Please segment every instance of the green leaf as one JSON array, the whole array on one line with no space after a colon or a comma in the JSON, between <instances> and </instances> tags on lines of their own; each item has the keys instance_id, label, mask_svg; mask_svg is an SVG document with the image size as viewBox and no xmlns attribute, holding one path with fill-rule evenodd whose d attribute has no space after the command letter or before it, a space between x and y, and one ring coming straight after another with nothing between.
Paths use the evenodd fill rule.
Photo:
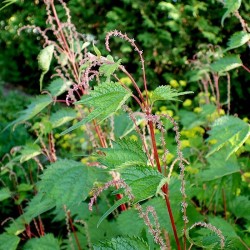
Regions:
<instances>
[{"instance_id":1,"label":"green leaf","mask_svg":"<svg viewBox=\"0 0 250 250\"><path fill-rule=\"evenodd\" d=\"M8 187L4 187L6 188L1 188L0 191L0 202L11 197L11 192Z\"/></svg>"},{"instance_id":2,"label":"green leaf","mask_svg":"<svg viewBox=\"0 0 250 250\"><path fill-rule=\"evenodd\" d=\"M32 118L42 111L45 108L52 102L52 98L50 96L46 95L40 95L42 96L38 96L32 100L31 104L24 110L20 112L20 116L17 119L10 123L8 125L4 130L5 130L9 127L13 126L15 124L22 123Z\"/></svg>"},{"instance_id":3,"label":"green leaf","mask_svg":"<svg viewBox=\"0 0 250 250\"><path fill-rule=\"evenodd\" d=\"M20 154L21 153L20 163L22 163L31 159L41 154L42 152L41 148L37 145L35 144L31 144L24 146L25 147L21 150Z\"/></svg>"},{"instance_id":4,"label":"green leaf","mask_svg":"<svg viewBox=\"0 0 250 250\"><path fill-rule=\"evenodd\" d=\"M50 121L52 124L53 128L55 128L59 127L68 122L76 118L77 114L75 110L68 108L63 108L59 110L55 113L52 113L51 118L50 116Z\"/></svg>"},{"instance_id":5,"label":"green leaf","mask_svg":"<svg viewBox=\"0 0 250 250\"><path fill-rule=\"evenodd\" d=\"M222 58L216 61L210 65L212 70L216 72L222 73L225 72L229 71L238 67L242 66L242 62L239 56L235 55L231 55Z\"/></svg>"},{"instance_id":6,"label":"green leaf","mask_svg":"<svg viewBox=\"0 0 250 250\"><path fill-rule=\"evenodd\" d=\"M162 180L166 178L154 168L149 166L130 166L120 170L121 176L130 187L132 189L132 193L135 197L134 203L135 202L136 203L147 199L156 195L156 194L160 184L162 185L167 182L162 182Z\"/></svg>"},{"instance_id":7,"label":"green leaf","mask_svg":"<svg viewBox=\"0 0 250 250\"><path fill-rule=\"evenodd\" d=\"M250 39L250 35L249 33L244 31L240 31L235 33L231 36L227 45L228 45L228 47L225 51L231 50L232 49L237 48L243 45L249 41Z\"/></svg>"},{"instance_id":8,"label":"green leaf","mask_svg":"<svg viewBox=\"0 0 250 250\"><path fill-rule=\"evenodd\" d=\"M248 220L250 220L250 212L249 214L250 208L250 202L249 197L245 196L237 196L239 197L235 197L233 200L229 200L228 205L230 211L234 214L236 218L244 218Z\"/></svg>"},{"instance_id":9,"label":"green leaf","mask_svg":"<svg viewBox=\"0 0 250 250\"><path fill-rule=\"evenodd\" d=\"M119 201L116 201L114 205L109 208L102 216L99 220L97 224L97 229L103 221L105 219L116 209L121 205L129 201L129 198L127 197L122 197L124 198L117 200Z\"/></svg>"},{"instance_id":10,"label":"green leaf","mask_svg":"<svg viewBox=\"0 0 250 250\"><path fill-rule=\"evenodd\" d=\"M42 72L40 79L40 92L42 89L42 84L44 75L48 72L52 59L54 50L54 45L50 45L41 50L37 58L38 60L38 65Z\"/></svg>"},{"instance_id":11,"label":"green leaf","mask_svg":"<svg viewBox=\"0 0 250 250\"><path fill-rule=\"evenodd\" d=\"M93 44L95 43L92 43L93 48L95 53L96 53L97 57L101 58L99 57L101 57L101 53L99 49Z\"/></svg>"},{"instance_id":12,"label":"green leaf","mask_svg":"<svg viewBox=\"0 0 250 250\"><path fill-rule=\"evenodd\" d=\"M125 138L115 141L117 142L113 142L113 148L101 148L100 150L105 153L105 156L102 156L98 159L100 163L106 166L110 169L116 169L129 166L141 165L145 165L147 161L147 157L145 153L143 152L141 143L138 142L130 139Z\"/></svg>"},{"instance_id":13,"label":"green leaf","mask_svg":"<svg viewBox=\"0 0 250 250\"><path fill-rule=\"evenodd\" d=\"M16 3L20 0L5 0L2 2L4 5L4 6L0 8L0 11L12 4Z\"/></svg>"},{"instance_id":14,"label":"green leaf","mask_svg":"<svg viewBox=\"0 0 250 250\"><path fill-rule=\"evenodd\" d=\"M171 88L171 86L167 85L169 86L160 86L156 88L153 92L151 97L150 98L152 102L152 104L157 101L178 101L178 98L175 98L182 95L194 93L192 91L180 92L179 92L175 89Z\"/></svg>"},{"instance_id":15,"label":"green leaf","mask_svg":"<svg viewBox=\"0 0 250 250\"><path fill-rule=\"evenodd\" d=\"M0 235L0 250L16 250L19 243L20 242L20 238L14 235L6 234L8 233L4 233Z\"/></svg>"},{"instance_id":16,"label":"green leaf","mask_svg":"<svg viewBox=\"0 0 250 250\"><path fill-rule=\"evenodd\" d=\"M227 9L223 16L221 21L221 25L224 26L224 20L232 13L233 13L239 9L241 5L241 0L225 0L224 3L224 8L226 8Z\"/></svg>"},{"instance_id":17,"label":"green leaf","mask_svg":"<svg viewBox=\"0 0 250 250\"><path fill-rule=\"evenodd\" d=\"M44 199L54 200L56 206L60 207L64 205L71 206L79 204L87 198L89 193L93 186L93 183L99 179L104 178L104 173L99 169L91 167L86 166L81 163L71 160L59 160L52 164L45 170L41 176L41 180L38 184L38 191L44 194Z\"/></svg>"},{"instance_id":18,"label":"green leaf","mask_svg":"<svg viewBox=\"0 0 250 250\"><path fill-rule=\"evenodd\" d=\"M209 138L207 140L208 142L212 140L216 140L217 142L213 145L212 145L210 150L207 155L207 157L211 155L222 148L223 147L227 145L228 147L228 152L226 158L226 160L242 146L245 141L249 138L250 134L250 128L249 124L238 118L233 116L224 116L218 119L212 124L211 129L208 133L209 134Z\"/></svg>"},{"instance_id":19,"label":"green leaf","mask_svg":"<svg viewBox=\"0 0 250 250\"><path fill-rule=\"evenodd\" d=\"M120 59L116 62L115 63L113 59L114 58L106 57L109 58L111 62L107 63L104 64L100 66L99 70L100 74L102 74L106 76L106 82L110 82L110 78L113 73L117 70L121 63L121 59Z\"/></svg>"},{"instance_id":20,"label":"green leaf","mask_svg":"<svg viewBox=\"0 0 250 250\"><path fill-rule=\"evenodd\" d=\"M209 164L209 168L204 170L197 175L197 179L198 179L203 182L204 181L209 181L218 179L226 176L231 175L240 171L240 167L238 162L236 158L237 157L233 155L226 160L228 153L228 148L226 147L214 154L207 158Z\"/></svg>"},{"instance_id":21,"label":"green leaf","mask_svg":"<svg viewBox=\"0 0 250 250\"><path fill-rule=\"evenodd\" d=\"M60 250L60 247L58 239L57 239L51 234L46 234L46 235L40 238L33 238L31 239L24 245L23 250Z\"/></svg>"},{"instance_id":22,"label":"green leaf","mask_svg":"<svg viewBox=\"0 0 250 250\"><path fill-rule=\"evenodd\" d=\"M94 250L136 250L144 250L149 249L149 248L146 242L142 239L134 237L118 237L116 238L112 238L111 240L104 242L100 243L98 246L94 246Z\"/></svg>"},{"instance_id":23,"label":"green leaf","mask_svg":"<svg viewBox=\"0 0 250 250\"><path fill-rule=\"evenodd\" d=\"M68 82L60 78L56 78L58 79L54 79L49 85L46 89L51 93L51 95L56 97L62 94L68 90L71 84L68 80Z\"/></svg>"},{"instance_id":24,"label":"green leaf","mask_svg":"<svg viewBox=\"0 0 250 250\"><path fill-rule=\"evenodd\" d=\"M104 83L95 87L94 90L90 91L90 95L81 97L83 98L75 104L84 104L89 107L94 109L87 117L73 126L64 131L61 135L68 133L77 128L95 119L99 119L99 123L109 117L121 108L121 107L131 95L132 93L124 88L118 83Z\"/></svg>"}]
</instances>

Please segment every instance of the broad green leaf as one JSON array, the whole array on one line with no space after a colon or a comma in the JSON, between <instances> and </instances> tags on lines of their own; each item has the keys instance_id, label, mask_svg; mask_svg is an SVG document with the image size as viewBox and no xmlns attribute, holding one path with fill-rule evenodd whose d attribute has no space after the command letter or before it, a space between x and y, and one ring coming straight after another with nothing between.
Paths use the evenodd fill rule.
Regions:
<instances>
[{"instance_id":1,"label":"broad green leaf","mask_svg":"<svg viewBox=\"0 0 250 250\"><path fill-rule=\"evenodd\" d=\"M0 250L16 250L18 245L20 241L20 238L14 235L9 234L5 233L1 234L0 235Z\"/></svg>"},{"instance_id":2,"label":"broad green leaf","mask_svg":"<svg viewBox=\"0 0 250 250\"><path fill-rule=\"evenodd\" d=\"M150 166L131 166L124 168L119 171L121 174L121 178L125 180L125 181L130 187L135 198L134 202L136 203L147 199L152 197L156 195L157 191L160 188L159 185L162 185L167 182L161 182L166 178L160 173L159 173L157 169L153 168Z\"/></svg>"},{"instance_id":3,"label":"broad green leaf","mask_svg":"<svg viewBox=\"0 0 250 250\"><path fill-rule=\"evenodd\" d=\"M95 119L96 119L100 122L104 120L112 115L121 108L121 107L131 95L132 93L124 88L118 83L104 83L95 87L94 90L90 91L90 95L81 97L83 98L75 104L84 104L90 108L94 108L94 110L84 119L68 129L61 133L63 135L70 132L75 129Z\"/></svg>"},{"instance_id":4,"label":"broad green leaf","mask_svg":"<svg viewBox=\"0 0 250 250\"><path fill-rule=\"evenodd\" d=\"M222 148L223 147L227 145L228 147L228 152L226 158L226 160L242 146L245 141L249 138L250 134L250 128L249 124L238 118L233 116L224 116L218 119L212 124L211 129L208 133L209 133L209 137L207 140L208 142L212 140L216 140L216 144L212 145L210 150L207 155L207 157L211 155Z\"/></svg>"},{"instance_id":5,"label":"broad green leaf","mask_svg":"<svg viewBox=\"0 0 250 250\"><path fill-rule=\"evenodd\" d=\"M116 209L121 205L129 201L129 198L125 196L125 197L122 198L115 202L115 204L108 209L102 216L99 220L97 224L97 229L103 221L105 219Z\"/></svg>"},{"instance_id":6,"label":"broad green leaf","mask_svg":"<svg viewBox=\"0 0 250 250\"><path fill-rule=\"evenodd\" d=\"M233 13L239 9L241 5L241 0L225 0L224 3L224 8L226 8L227 9L223 16L221 21L221 25L224 26L224 20L232 13Z\"/></svg>"},{"instance_id":7,"label":"broad green leaf","mask_svg":"<svg viewBox=\"0 0 250 250\"><path fill-rule=\"evenodd\" d=\"M234 173L238 173L240 170L240 166L237 160L235 155L233 155L228 158L227 158L228 154L228 148L226 147L215 153L207 158L209 164L209 168L204 170L197 175L197 178L201 181L209 181L218 179L226 176L231 175Z\"/></svg>"},{"instance_id":8,"label":"broad green leaf","mask_svg":"<svg viewBox=\"0 0 250 250\"><path fill-rule=\"evenodd\" d=\"M46 235L40 238L33 238L31 239L24 245L23 250L60 250L60 245L58 239L57 239L51 234L46 234Z\"/></svg>"},{"instance_id":9,"label":"broad green leaf","mask_svg":"<svg viewBox=\"0 0 250 250\"><path fill-rule=\"evenodd\" d=\"M169 86L160 86L155 89L152 93L151 97L150 97L152 104L157 101L178 101L178 97L177 99L176 97L187 94L191 94L193 93L192 91L180 92L179 92L175 89L171 88L171 86L167 85Z\"/></svg>"},{"instance_id":10,"label":"broad green leaf","mask_svg":"<svg viewBox=\"0 0 250 250\"><path fill-rule=\"evenodd\" d=\"M106 82L110 82L110 78L113 73L117 70L121 63L121 59L120 59L116 62L115 63L112 57L111 58L110 63L106 63L100 66L99 70L100 74L102 74L106 76Z\"/></svg>"},{"instance_id":11,"label":"broad green leaf","mask_svg":"<svg viewBox=\"0 0 250 250\"><path fill-rule=\"evenodd\" d=\"M36 144L31 144L24 146L24 148L20 151L21 155L20 162L22 163L31 159L41 154L42 152L41 148Z\"/></svg>"},{"instance_id":12,"label":"broad green leaf","mask_svg":"<svg viewBox=\"0 0 250 250\"><path fill-rule=\"evenodd\" d=\"M53 128L59 127L68 122L74 119L75 119L77 114L75 110L67 108L63 108L59 110L55 113L52 113L51 118L50 116L50 121L52 124Z\"/></svg>"},{"instance_id":13,"label":"broad green leaf","mask_svg":"<svg viewBox=\"0 0 250 250\"><path fill-rule=\"evenodd\" d=\"M32 100L31 104L24 110L20 112L20 116L15 120L9 124L8 125L5 129L6 129L9 127L19 123L22 123L32 118L42 111L45 108L51 103L52 103L52 99L50 96L46 95L40 95L42 96L38 96Z\"/></svg>"},{"instance_id":14,"label":"broad green leaf","mask_svg":"<svg viewBox=\"0 0 250 250\"><path fill-rule=\"evenodd\" d=\"M242 62L239 56L235 55L231 55L222 58L216 61L210 65L212 70L216 72L222 73L225 72L229 71L238 67L242 66Z\"/></svg>"},{"instance_id":15,"label":"broad green leaf","mask_svg":"<svg viewBox=\"0 0 250 250\"><path fill-rule=\"evenodd\" d=\"M127 135L133 130L135 125L134 124L132 120L128 117L127 113L123 112L122 112L117 115L114 115L114 133L116 138L122 138Z\"/></svg>"},{"instance_id":16,"label":"broad green leaf","mask_svg":"<svg viewBox=\"0 0 250 250\"><path fill-rule=\"evenodd\" d=\"M125 138L124 139L113 142L113 148L101 148L100 150L105 153L105 155L100 157L99 159L98 159L100 163L106 166L110 169L116 169L129 166L141 165L145 165L147 162L147 157L145 153L143 152L141 143Z\"/></svg>"},{"instance_id":17,"label":"broad green leaf","mask_svg":"<svg viewBox=\"0 0 250 250\"><path fill-rule=\"evenodd\" d=\"M94 250L136 250L145 250L149 249L149 248L146 242L142 239L134 237L119 237L115 238L112 238L111 240L104 242L100 243L99 245L95 245L94 248Z\"/></svg>"},{"instance_id":18,"label":"broad green leaf","mask_svg":"<svg viewBox=\"0 0 250 250\"><path fill-rule=\"evenodd\" d=\"M68 81L68 82L60 78L56 78L58 79L54 79L49 85L46 89L51 93L51 95L56 97L62 94L67 91L70 87L71 83Z\"/></svg>"},{"instance_id":19,"label":"broad green leaf","mask_svg":"<svg viewBox=\"0 0 250 250\"><path fill-rule=\"evenodd\" d=\"M54 49L54 45L50 45L41 50L37 58L38 60L38 65L42 72L40 79L40 92L42 89L42 84L44 76L48 71L52 60Z\"/></svg>"},{"instance_id":20,"label":"broad green leaf","mask_svg":"<svg viewBox=\"0 0 250 250\"><path fill-rule=\"evenodd\" d=\"M59 207L65 205L69 206L68 207L79 204L87 198L89 193L93 186L93 183L99 179L97 178L103 178L104 174L100 169L95 168L86 166L81 163L71 160L59 160L52 164L44 171L38 184L38 191L44 195L43 199L54 200L55 204Z\"/></svg>"},{"instance_id":21,"label":"broad green leaf","mask_svg":"<svg viewBox=\"0 0 250 250\"><path fill-rule=\"evenodd\" d=\"M20 192L26 192L32 190L34 186L26 183L22 183L17 186L17 191Z\"/></svg>"},{"instance_id":22,"label":"broad green leaf","mask_svg":"<svg viewBox=\"0 0 250 250\"><path fill-rule=\"evenodd\" d=\"M228 48L224 51L227 51L241 46L248 42L250 39L250 33L244 31L240 31L235 33L231 36L227 45L228 45Z\"/></svg>"},{"instance_id":23,"label":"broad green leaf","mask_svg":"<svg viewBox=\"0 0 250 250\"><path fill-rule=\"evenodd\" d=\"M229 200L228 205L230 211L234 214L236 218L244 218L248 220L250 220L250 212L249 214L250 208L250 202L249 197L245 196L238 196L233 199L234 200Z\"/></svg>"},{"instance_id":24,"label":"broad green leaf","mask_svg":"<svg viewBox=\"0 0 250 250\"><path fill-rule=\"evenodd\" d=\"M11 197L11 192L8 187L4 187L6 188L1 188L0 191L0 202Z\"/></svg>"}]
</instances>

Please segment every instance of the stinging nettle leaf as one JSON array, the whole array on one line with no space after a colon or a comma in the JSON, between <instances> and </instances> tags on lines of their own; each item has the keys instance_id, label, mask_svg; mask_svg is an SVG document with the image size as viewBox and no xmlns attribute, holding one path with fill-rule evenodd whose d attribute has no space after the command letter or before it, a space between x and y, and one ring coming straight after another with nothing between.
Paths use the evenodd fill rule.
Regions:
<instances>
[{"instance_id":1,"label":"stinging nettle leaf","mask_svg":"<svg viewBox=\"0 0 250 250\"><path fill-rule=\"evenodd\" d=\"M248 42L250 39L250 33L244 31L240 31L235 33L231 36L227 45L228 45L228 48L224 51L227 51L241 46Z\"/></svg>"},{"instance_id":2,"label":"stinging nettle leaf","mask_svg":"<svg viewBox=\"0 0 250 250\"><path fill-rule=\"evenodd\" d=\"M233 116L223 116L215 121L212 125L211 130L207 133L209 133L209 137L207 140L208 142L212 140L216 140L218 142L213 145L212 146L208 154L207 153L207 157L219 150L223 147L227 145L229 147L228 152L226 159L227 159L242 146L245 141L249 138L250 134L250 128L249 124L238 118Z\"/></svg>"},{"instance_id":3,"label":"stinging nettle leaf","mask_svg":"<svg viewBox=\"0 0 250 250\"><path fill-rule=\"evenodd\" d=\"M106 154L104 155L106 156L102 156L98 159L100 163L108 167L108 169L116 169L124 167L139 165L145 165L147 162L147 157L145 153L143 152L141 143L134 141L130 139L125 138L115 141L117 142L113 142L113 148L105 148L99 149Z\"/></svg>"},{"instance_id":4,"label":"stinging nettle leaf","mask_svg":"<svg viewBox=\"0 0 250 250\"><path fill-rule=\"evenodd\" d=\"M231 55L222 58L216 61L210 65L212 70L216 72L222 73L225 72L229 71L238 67L242 66L242 62L239 56L235 55Z\"/></svg>"},{"instance_id":5,"label":"stinging nettle leaf","mask_svg":"<svg viewBox=\"0 0 250 250\"><path fill-rule=\"evenodd\" d=\"M88 96L83 96L81 100L75 103L78 104L84 104L90 108L94 108L92 112L85 118L81 121L61 133L63 135L70 132L87 123L93 121L91 120L96 119L100 122L113 115L117 111L121 108L121 107L131 95L131 91L125 89L118 83L104 83L97 86L92 90Z\"/></svg>"},{"instance_id":6,"label":"stinging nettle leaf","mask_svg":"<svg viewBox=\"0 0 250 250\"><path fill-rule=\"evenodd\" d=\"M221 21L221 25L224 26L224 20L232 13L233 13L239 9L241 5L241 0L225 0L224 3L224 8L226 8L227 9L223 16Z\"/></svg>"},{"instance_id":7,"label":"stinging nettle leaf","mask_svg":"<svg viewBox=\"0 0 250 250\"><path fill-rule=\"evenodd\" d=\"M187 94L192 94L193 92L191 91L179 92L175 89L171 88L171 86L167 85L169 86L160 86L156 88L153 92L151 97L150 98L152 102L152 104L157 101L178 101L178 98L176 97Z\"/></svg>"},{"instance_id":8,"label":"stinging nettle leaf","mask_svg":"<svg viewBox=\"0 0 250 250\"><path fill-rule=\"evenodd\" d=\"M11 192L8 187L4 187L6 188L1 188L0 191L0 202L11 197Z\"/></svg>"},{"instance_id":9,"label":"stinging nettle leaf","mask_svg":"<svg viewBox=\"0 0 250 250\"><path fill-rule=\"evenodd\" d=\"M38 60L38 65L42 72L40 79L40 92L42 89L42 84L44 76L48 71L52 60L54 49L54 45L50 45L42 49L37 58Z\"/></svg>"},{"instance_id":10,"label":"stinging nettle leaf","mask_svg":"<svg viewBox=\"0 0 250 250\"><path fill-rule=\"evenodd\" d=\"M135 237L128 237L130 236L124 237L120 237L120 236L116 238L113 238L110 240L99 244L94 246L94 250L136 250L145 250L149 249L149 247L146 242L142 239Z\"/></svg>"},{"instance_id":11,"label":"stinging nettle leaf","mask_svg":"<svg viewBox=\"0 0 250 250\"><path fill-rule=\"evenodd\" d=\"M50 119L51 124L52 122L53 128L59 127L68 122L76 118L77 114L75 110L71 109L64 108L63 110L63 108L59 110L55 113L52 113Z\"/></svg>"},{"instance_id":12,"label":"stinging nettle leaf","mask_svg":"<svg viewBox=\"0 0 250 250\"><path fill-rule=\"evenodd\" d=\"M18 245L20 241L20 238L15 235L13 235L6 233L2 233L4 234L0 234L0 250L16 250Z\"/></svg>"}]
</instances>

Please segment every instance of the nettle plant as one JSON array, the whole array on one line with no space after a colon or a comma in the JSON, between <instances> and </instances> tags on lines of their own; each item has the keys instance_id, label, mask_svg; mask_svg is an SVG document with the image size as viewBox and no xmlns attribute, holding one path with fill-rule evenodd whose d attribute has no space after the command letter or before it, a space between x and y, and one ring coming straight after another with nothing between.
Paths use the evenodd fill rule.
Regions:
<instances>
[{"instance_id":1,"label":"nettle plant","mask_svg":"<svg viewBox=\"0 0 250 250\"><path fill-rule=\"evenodd\" d=\"M63 1L59 0L60 6L55 6L53 0L44 0L48 17L46 30L31 26L24 27L19 31L28 30L41 35L45 46L38 56L38 62L41 70L40 87L41 92L10 126L24 123L36 140L23 146L13 148L10 156L3 159L1 169L1 182L3 186L0 191L1 202L9 198L13 199L20 215L17 219L7 218L1 224L5 226L5 232L0 235L1 249L78 249L198 249L202 248L215 249L244 249L245 243L237 234L230 224L218 216L212 217L208 212L215 209L211 205L212 200L206 196L208 182L223 191L223 212L227 212L226 208L225 187L238 178L240 170L234 154L249 137L249 125L238 118L229 116L218 117L211 127L207 118L212 106L205 106L203 111L195 117L183 110L180 118L187 130L192 117L193 128L203 125L208 129L208 146L204 150L207 154L210 168L198 167L199 175L195 176L189 173L185 178L185 168L194 157L190 149L186 156L180 139L181 133L177 122L168 112L156 113L158 103L174 103L180 96L193 93L189 91L180 92L168 85L162 85L152 91L148 91L143 52L139 49L134 40L124 33L116 30L109 32L106 37L106 50L111 52L110 38L115 37L120 38L129 43L138 55L142 69L142 80L136 80L126 69L121 60L110 55L103 56L98 48L84 35L78 33L72 23L69 10ZM81 156L69 155L73 159L65 159L57 141L66 134L71 144L80 143ZM49 70L54 57L57 62L55 69L54 80L44 88L44 76ZM231 164L225 171L225 164L220 165L226 157ZM66 15L60 20L57 13L63 9ZM68 133L76 132L81 139L75 138ZM244 200L248 207L249 201L242 196L237 202ZM219 98L216 102L219 113ZM218 169L212 169L213 164L217 165ZM66 126L73 121L73 126ZM169 162L169 155L174 158ZM206 166L206 159L201 162ZM216 202L221 202L218 196Z\"/></svg>"}]
</instances>

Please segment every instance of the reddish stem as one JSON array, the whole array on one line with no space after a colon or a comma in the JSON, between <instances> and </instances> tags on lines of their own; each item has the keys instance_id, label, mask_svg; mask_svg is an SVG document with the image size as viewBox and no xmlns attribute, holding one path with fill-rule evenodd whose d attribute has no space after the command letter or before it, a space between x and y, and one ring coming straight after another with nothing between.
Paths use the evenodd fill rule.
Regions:
<instances>
[{"instance_id":1,"label":"reddish stem","mask_svg":"<svg viewBox=\"0 0 250 250\"><path fill-rule=\"evenodd\" d=\"M70 214L70 211L67 211L67 213L70 225L75 238L78 249L81 250L81 248L79 240L77 236L76 231L73 224Z\"/></svg>"},{"instance_id":2,"label":"reddish stem","mask_svg":"<svg viewBox=\"0 0 250 250\"><path fill-rule=\"evenodd\" d=\"M169 193L168 184L166 184L160 189L162 189L166 203L173 231L178 250L181 250L181 248L177 233L176 225L175 224L173 215L169 198ZM162 172L161 169L159 157L157 149L156 141L155 136L154 130L154 126L152 121L149 121L148 124L149 124L150 132L152 143L154 155L154 157L156 161L157 168L160 173Z\"/></svg>"}]
</instances>

